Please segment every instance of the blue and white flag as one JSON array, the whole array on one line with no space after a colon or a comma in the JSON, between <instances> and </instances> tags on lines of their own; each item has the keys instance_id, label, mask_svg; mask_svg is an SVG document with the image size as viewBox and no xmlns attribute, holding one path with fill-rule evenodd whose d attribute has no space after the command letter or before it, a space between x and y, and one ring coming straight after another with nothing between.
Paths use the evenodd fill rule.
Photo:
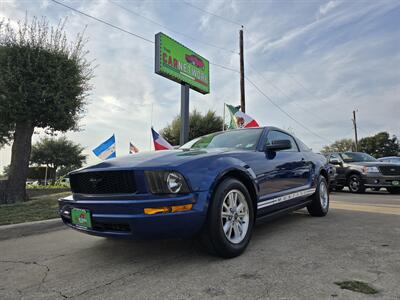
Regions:
<instances>
[{"instance_id":1,"label":"blue and white flag","mask_svg":"<svg viewBox=\"0 0 400 300\"><path fill-rule=\"evenodd\" d=\"M116 152L115 135L113 134L109 139L104 142L94 149L93 148L93 153L98 157L101 159L105 160L116 157Z\"/></svg>"}]
</instances>

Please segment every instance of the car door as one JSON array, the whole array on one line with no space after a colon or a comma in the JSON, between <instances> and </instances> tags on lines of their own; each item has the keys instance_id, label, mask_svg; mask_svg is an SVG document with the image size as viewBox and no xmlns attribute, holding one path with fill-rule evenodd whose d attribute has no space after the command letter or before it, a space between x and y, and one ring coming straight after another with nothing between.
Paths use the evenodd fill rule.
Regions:
<instances>
[{"instance_id":1,"label":"car door","mask_svg":"<svg viewBox=\"0 0 400 300\"><path fill-rule=\"evenodd\" d=\"M265 161L258 167L262 169L259 177L260 193L262 198L288 193L307 185L309 174L309 170L304 160L304 158L297 145L294 138L290 135L276 129L269 131L264 144L269 144L276 140L289 140L291 144L291 148L290 149L265 153Z\"/></svg>"},{"instance_id":2,"label":"car door","mask_svg":"<svg viewBox=\"0 0 400 300\"><path fill-rule=\"evenodd\" d=\"M346 168L344 165L344 163L341 157L338 153L333 153L329 155L329 160L328 162L334 165L336 169L336 176L337 184L342 185L344 185L346 180Z\"/></svg>"}]
</instances>

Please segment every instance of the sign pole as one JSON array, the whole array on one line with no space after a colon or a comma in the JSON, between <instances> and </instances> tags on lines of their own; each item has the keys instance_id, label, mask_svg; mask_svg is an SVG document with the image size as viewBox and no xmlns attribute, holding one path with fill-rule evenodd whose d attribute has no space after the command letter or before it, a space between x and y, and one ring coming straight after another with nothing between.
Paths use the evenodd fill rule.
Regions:
<instances>
[{"instance_id":1,"label":"sign pole","mask_svg":"<svg viewBox=\"0 0 400 300\"><path fill-rule=\"evenodd\" d=\"M189 85L185 84L181 84L181 117L180 138L180 145L181 145L185 144L188 140L189 136Z\"/></svg>"}]
</instances>

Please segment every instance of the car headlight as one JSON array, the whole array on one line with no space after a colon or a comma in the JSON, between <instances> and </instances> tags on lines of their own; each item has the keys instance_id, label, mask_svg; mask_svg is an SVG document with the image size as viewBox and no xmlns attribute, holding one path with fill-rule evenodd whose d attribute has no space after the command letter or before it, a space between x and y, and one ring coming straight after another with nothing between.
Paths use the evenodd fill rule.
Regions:
<instances>
[{"instance_id":1,"label":"car headlight","mask_svg":"<svg viewBox=\"0 0 400 300\"><path fill-rule=\"evenodd\" d=\"M185 179L180 173L173 171L145 171L145 174L150 192L154 194L164 194L171 193L175 194L180 193L188 193L189 189Z\"/></svg>"},{"instance_id":2,"label":"car headlight","mask_svg":"<svg viewBox=\"0 0 400 300\"><path fill-rule=\"evenodd\" d=\"M366 173L379 173L379 169L377 167L371 166L373 167L363 167L363 172Z\"/></svg>"}]
</instances>

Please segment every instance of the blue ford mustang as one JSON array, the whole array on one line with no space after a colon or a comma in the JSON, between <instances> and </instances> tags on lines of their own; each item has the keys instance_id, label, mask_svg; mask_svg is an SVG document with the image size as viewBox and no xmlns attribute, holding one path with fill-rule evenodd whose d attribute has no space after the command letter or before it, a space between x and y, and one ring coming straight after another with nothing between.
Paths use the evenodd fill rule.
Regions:
<instances>
[{"instance_id":1,"label":"blue ford mustang","mask_svg":"<svg viewBox=\"0 0 400 300\"><path fill-rule=\"evenodd\" d=\"M255 219L269 217L306 207L312 216L325 216L329 210L328 176L326 159L321 155L311 152L299 139L280 129L272 127L241 129L214 133L192 140L177 150L142 153L110 160L72 172L69 177L73 195L59 200L60 215L66 225L85 233L106 237L155 238L196 236L209 251L224 257L233 257L241 254L247 246L251 237Z\"/></svg>"}]
</instances>

